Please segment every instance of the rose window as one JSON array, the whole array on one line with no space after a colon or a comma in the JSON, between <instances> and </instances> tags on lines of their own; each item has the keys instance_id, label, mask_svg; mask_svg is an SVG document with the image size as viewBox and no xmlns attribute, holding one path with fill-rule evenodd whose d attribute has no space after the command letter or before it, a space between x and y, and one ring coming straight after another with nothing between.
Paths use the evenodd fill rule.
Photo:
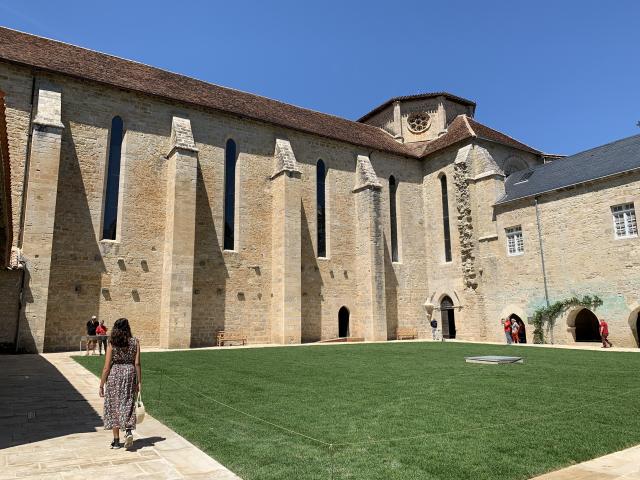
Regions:
<instances>
[{"instance_id":1,"label":"rose window","mask_svg":"<svg viewBox=\"0 0 640 480\"><path fill-rule=\"evenodd\" d=\"M420 113L412 113L408 118L408 126L410 131L414 133L421 133L425 131L429 128L431 120L430 116L426 113L418 112Z\"/></svg>"}]
</instances>

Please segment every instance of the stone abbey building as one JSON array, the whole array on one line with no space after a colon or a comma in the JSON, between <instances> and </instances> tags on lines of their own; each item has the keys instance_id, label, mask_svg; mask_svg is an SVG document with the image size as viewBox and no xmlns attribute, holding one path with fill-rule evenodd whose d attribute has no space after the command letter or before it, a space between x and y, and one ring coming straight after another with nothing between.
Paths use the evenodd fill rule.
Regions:
<instances>
[{"instance_id":1,"label":"stone abbey building","mask_svg":"<svg viewBox=\"0 0 640 480\"><path fill-rule=\"evenodd\" d=\"M537 306L578 295L599 295L604 303L596 312L609 320L613 345L636 345L640 302L640 248L634 211L640 201L640 135L565 158L548 155L474 120L475 103L445 92L392 98L355 122L319 113L63 43L0 28L0 345L25 352L76 349L88 318L95 313L110 326L117 317L127 316L144 345L177 348L213 345L218 330L245 332L250 343L287 344L350 337L377 340L394 339L398 328L414 329L420 337L430 336L429 319L437 317L445 337L489 341L504 340L500 319L515 314L532 330L529 320ZM593 313L578 306L567 311L554 327L554 342L594 340Z\"/></svg>"}]
</instances>

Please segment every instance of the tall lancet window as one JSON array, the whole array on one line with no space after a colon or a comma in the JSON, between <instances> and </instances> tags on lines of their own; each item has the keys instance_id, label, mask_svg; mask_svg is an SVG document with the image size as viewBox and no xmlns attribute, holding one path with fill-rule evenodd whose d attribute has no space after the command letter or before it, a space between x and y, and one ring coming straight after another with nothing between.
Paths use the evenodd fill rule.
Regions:
<instances>
[{"instance_id":1,"label":"tall lancet window","mask_svg":"<svg viewBox=\"0 0 640 480\"><path fill-rule=\"evenodd\" d=\"M231 139L226 142L225 155L225 178L224 211L224 250L234 250L235 244L235 183L236 171L237 149L235 141Z\"/></svg>"},{"instance_id":2,"label":"tall lancet window","mask_svg":"<svg viewBox=\"0 0 640 480\"><path fill-rule=\"evenodd\" d=\"M442 175L440 179L441 185L442 207L443 215L442 213L443 227L444 237L445 257L445 261L448 262L452 261L451 244L449 217L448 195L447 184L447 180L445 175Z\"/></svg>"},{"instance_id":3,"label":"tall lancet window","mask_svg":"<svg viewBox=\"0 0 640 480\"><path fill-rule=\"evenodd\" d=\"M117 227L121 161L122 147L124 132L124 126L121 117L117 116L112 119L111 125L107 169L107 177L104 203L102 239L109 240L116 240Z\"/></svg>"},{"instance_id":4,"label":"tall lancet window","mask_svg":"<svg viewBox=\"0 0 640 480\"><path fill-rule=\"evenodd\" d=\"M316 191L317 223L317 257L326 257L326 226L325 203L325 189L326 169L324 161L320 160L317 162L316 183Z\"/></svg>"},{"instance_id":5,"label":"tall lancet window","mask_svg":"<svg viewBox=\"0 0 640 480\"><path fill-rule=\"evenodd\" d=\"M398 184L394 176L390 176L389 181L389 195L390 217L391 241L391 254L393 263L399 261L398 245L397 222L396 199Z\"/></svg>"}]
</instances>

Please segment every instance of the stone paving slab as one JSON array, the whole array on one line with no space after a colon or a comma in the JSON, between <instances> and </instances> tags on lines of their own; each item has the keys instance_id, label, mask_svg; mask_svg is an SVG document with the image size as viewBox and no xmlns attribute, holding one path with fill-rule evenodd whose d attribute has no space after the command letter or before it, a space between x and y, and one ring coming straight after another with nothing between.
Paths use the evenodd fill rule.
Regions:
<instances>
[{"instance_id":1,"label":"stone paving slab","mask_svg":"<svg viewBox=\"0 0 640 480\"><path fill-rule=\"evenodd\" d=\"M110 450L111 433L103 430L101 421L102 401L97 392L99 380L71 358L69 353L38 355L0 356L0 411L4 413L0 418L0 479L94 480L122 478L147 479L186 479L239 480L241 479L182 437L149 415L134 434L134 447L130 450Z\"/></svg>"},{"instance_id":2,"label":"stone paving slab","mask_svg":"<svg viewBox=\"0 0 640 480\"><path fill-rule=\"evenodd\" d=\"M640 445L628 449L617 452L553 472L537 477L531 480L640 480Z\"/></svg>"}]
</instances>

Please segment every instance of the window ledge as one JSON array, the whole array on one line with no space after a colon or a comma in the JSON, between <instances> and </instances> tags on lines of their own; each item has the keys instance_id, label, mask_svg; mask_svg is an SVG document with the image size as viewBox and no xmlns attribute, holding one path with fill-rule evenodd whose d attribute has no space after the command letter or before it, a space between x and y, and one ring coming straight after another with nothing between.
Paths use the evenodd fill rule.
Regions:
<instances>
[{"instance_id":1,"label":"window ledge","mask_svg":"<svg viewBox=\"0 0 640 480\"><path fill-rule=\"evenodd\" d=\"M491 241L499 239L497 234L488 234L490 235L486 235L479 238L478 239L479 242Z\"/></svg>"},{"instance_id":2,"label":"window ledge","mask_svg":"<svg viewBox=\"0 0 640 480\"><path fill-rule=\"evenodd\" d=\"M318 261L319 260L323 261L327 262L325 261L330 261L330 257L322 256L324 257L316 257Z\"/></svg>"},{"instance_id":3,"label":"window ledge","mask_svg":"<svg viewBox=\"0 0 640 480\"><path fill-rule=\"evenodd\" d=\"M639 238L637 234L635 235L617 236L613 238L616 240L623 240L634 239Z\"/></svg>"},{"instance_id":4,"label":"window ledge","mask_svg":"<svg viewBox=\"0 0 640 480\"><path fill-rule=\"evenodd\" d=\"M515 257L524 255L524 252L520 252L518 253L508 253L508 256L511 257Z\"/></svg>"}]
</instances>

